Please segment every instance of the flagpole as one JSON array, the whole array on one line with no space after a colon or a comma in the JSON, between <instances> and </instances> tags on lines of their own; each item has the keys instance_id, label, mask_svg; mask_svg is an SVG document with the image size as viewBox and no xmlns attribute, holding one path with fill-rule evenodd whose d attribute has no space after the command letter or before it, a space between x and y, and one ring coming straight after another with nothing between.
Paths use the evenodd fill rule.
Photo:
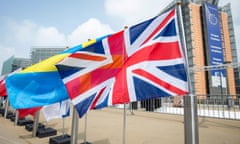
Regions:
<instances>
[{"instance_id":1,"label":"flagpole","mask_svg":"<svg viewBox=\"0 0 240 144\"><path fill-rule=\"evenodd\" d=\"M0 108L4 107L3 106L3 98L5 97L0 97Z\"/></svg>"},{"instance_id":2,"label":"flagpole","mask_svg":"<svg viewBox=\"0 0 240 144\"><path fill-rule=\"evenodd\" d=\"M84 144L85 144L87 140L86 141L87 137L87 112L85 116L84 129Z\"/></svg>"},{"instance_id":3,"label":"flagpole","mask_svg":"<svg viewBox=\"0 0 240 144\"><path fill-rule=\"evenodd\" d=\"M62 136L66 135L65 134L65 118L63 116L62 121Z\"/></svg>"},{"instance_id":4,"label":"flagpole","mask_svg":"<svg viewBox=\"0 0 240 144\"><path fill-rule=\"evenodd\" d=\"M198 124L197 110L196 101L196 96L193 95L193 92L191 84L190 73L188 62L188 60L186 42L184 29L182 15L181 7L181 3L179 0L177 3L178 12L179 20L181 28L182 45L184 49L184 52L186 60L186 67L188 80L189 92L190 94L186 96L184 96L184 132L185 144L199 144Z\"/></svg>"},{"instance_id":5,"label":"flagpole","mask_svg":"<svg viewBox=\"0 0 240 144\"><path fill-rule=\"evenodd\" d=\"M4 118L8 117L7 116L8 111L9 103L8 97L6 97L5 106Z\"/></svg>"},{"instance_id":6,"label":"flagpole","mask_svg":"<svg viewBox=\"0 0 240 144\"><path fill-rule=\"evenodd\" d=\"M78 136L78 113L76 109L75 108L74 106L73 109L73 113L72 120L71 135L71 144L77 144Z\"/></svg>"},{"instance_id":7,"label":"flagpole","mask_svg":"<svg viewBox=\"0 0 240 144\"><path fill-rule=\"evenodd\" d=\"M124 104L123 118L123 144L127 143L126 142L126 104Z\"/></svg>"},{"instance_id":8,"label":"flagpole","mask_svg":"<svg viewBox=\"0 0 240 144\"><path fill-rule=\"evenodd\" d=\"M126 103L124 103L124 107L123 116L123 132L122 143L125 144L126 144ZM128 26L124 26L124 30L128 29ZM123 63L123 60L122 61Z\"/></svg>"},{"instance_id":9,"label":"flagpole","mask_svg":"<svg viewBox=\"0 0 240 144\"><path fill-rule=\"evenodd\" d=\"M19 118L19 112L20 111L16 110L15 115L15 120L14 125L17 125Z\"/></svg>"},{"instance_id":10,"label":"flagpole","mask_svg":"<svg viewBox=\"0 0 240 144\"><path fill-rule=\"evenodd\" d=\"M39 120L40 110L39 110L35 113L34 118L33 129L32 133L32 137L36 137L38 126Z\"/></svg>"},{"instance_id":11,"label":"flagpole","mask_svg":"<svg viewBox=\"0 0 240 144\"><path fill-rule=\"evenodd\" d=\"M84 142L80 144L92 144L89 142L87 142L87 112L85 115L84 129Z\"/></svg>"}]
</instances>

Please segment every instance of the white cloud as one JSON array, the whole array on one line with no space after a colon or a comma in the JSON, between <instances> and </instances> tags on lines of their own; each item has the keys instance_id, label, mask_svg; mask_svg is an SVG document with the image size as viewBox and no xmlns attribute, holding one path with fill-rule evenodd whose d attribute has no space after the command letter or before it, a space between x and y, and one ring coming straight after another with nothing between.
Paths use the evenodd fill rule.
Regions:
<instances>
[{"instance_id":1,"label":"white cloud","mask_svg":"<svg viewBox=\"0 0 240 144\"><path fill-rule=\"evenodd\" d=\"M54 27L40 27L40 29L39 27L35 33L35 37L34 35L33 43L32 44L36 46L66 46L67 44L66 36L62 33L61 33Z\"/></svg>"},{"instance_id":2,"label":"white cloud","mask_svg":"<svg viewBox=\"0 0 240 144\"><path fill-rule=\"evenodd\" d=\"M66 45L66 40L65 35L61 33L54 27L45 27L38 25L33 22L28 20L24 20L23 22L19 23L14 23L11 28L12 28L12 32L14 33L14 37L10 38L12 39L17 43L21 45L26 46L29 48L36 45L37 46L59 46Z\"/></svg>"},{"instance_id":3,"label":"white cloud","mask_svg":"<svg viewBox=\"0 0 240 144\"><path fill-rule=\"evenodd\" d=\"M16 51L16 55L14 56L21 57L29 57L29 53L32 46L41 46L45 47L50 46L71 46L75 45L80 44L90 38L94 38L102 36L108 34L113 33L113 31L110 27L109 25L103 24L98 20L93 18L90 18L89 20L82 24L77 27L70 35L66 35L60 32L57 28L53 27L45 27L38 25L31 21L27 20L25 20L21 22L12 21L8 22L6 27L5 30L6 31L5 35L3 35L5 43L8 43L7 47L12 47ZM0 39L0 44L2 43Z\"/></svg>"},{"instance_id":4,"label":"white cloud","mask_svg":"<svg viewBox=\"0 0 240 144\"><path fill-rule=\"evenodd\" d=\"M113 31L110 27L109 25L103 24L98 20L94 18L90 18L89 20L84 23L78 26L68 37L68 41L70 46L77 45L82 43L88 40L89 39L100 37L108 34L113 33Z\"/></svg>"},{"instance_id":5,"label":"white cloud","mask_svg":"<svg viewBox=\"0 0 240 144\"><path fill-rule=\"evenodd\" d=\"M2 64L4 60L5 60L13 55L20 57L28 57L29 55L30 49L30 45L32 41L34 33L34 32L37 28L37 25L34 23L28 20L25 20L21 22L17 22L13 20L9 19L8 19L2 23L3 29L0 30L1 32L2 30L0 38L1 52L0 63ZM2 68L1 66L0 69Z\"/></svg>"},{"instance_id":6,"label":"white cloud","mask_svg":"<svg viewBox=\"0 0 240 144\"><path fill-rule=\"evenodd\" d=\"M31 42L31 41L33 37L33 32L37 29L37 25L34 23L28 20L24 20L23 22L19 23L17 23L13 21L10 23L9 24L9 31L11 31L11 37L12 35L11 39L12 39L17 43L23 44Z\"/></svg>"},{"instance_id":7,"label":"white cloud","mask_svg":"<svg viewBox=\"0 0 240 144\"><path fill-rule=\"evenodd\" d=\"M161 12L162 8L163 8L170 3L171 3L171 0L127 0L106 0L105 2L105 6L107 14L112 16L117 17L123 20L126 25L132 25L136 23L147 19L155 16Z\"/></svg>"},{"instance_id":8,"label":"white cloud","mask_svg":"<svg viewBox=\"0 0 240 144\"><path fill-rule=\"evenodd\" d=\"M15 57L29 57L30 53L30 50L32 46L66 46L67 44L66 36L58 31L55 27L45 27L38 25L35 23L29 20L23 20L22 22L18 22L11 20L6 23L6 25L4 31L5 31L4 36L3 34L4 39L2 42L3 43L9 47L13 48L16 53ZM1 42L1 40L0 39L0 44Z\"/></svg>"},{"instance_id":9,"label":"white cloud","mask_svg":"<svg viewBox=\"0 0 240 144\"><path fill-rule=\"evenodd\" d=\"M5 60L13 55L16 57L29 57L30 53L30 49L34 46L46 47L53 46L51 47L57 46L55 47L64 46L72 46L80 44L85 41L86 41L90 38L96 38L104 35L113 33L113 31L109 25L103 24L98 20L94 18L90 18L89 20L82 24L77 27L70 35L66 35L62 33L55 27L44 27L37 24L29 20L25 20L21 22L18 22L11 20L5 23L4 28L0 29L0 30L4 31L4 34L0 36L0 47L1 51L0 56L0 71L2 67L2 64Z\"/></svg>"}]
</instances>

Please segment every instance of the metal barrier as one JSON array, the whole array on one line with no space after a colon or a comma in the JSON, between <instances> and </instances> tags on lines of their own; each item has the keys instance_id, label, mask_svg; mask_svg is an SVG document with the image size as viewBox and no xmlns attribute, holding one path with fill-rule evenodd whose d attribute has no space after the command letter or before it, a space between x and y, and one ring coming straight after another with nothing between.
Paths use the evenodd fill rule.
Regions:
<instances>
[{"instance_id":1,"label":"metal barrier","mask_svg":"<svg viewBox=\"0 0 240 144\"><path fill-rule=\"evenodd\" d=\"M232 96L227 98L224 96L206 96L200 95L199 94L197 103L198 111L198 116L201 117L207 117L223 119L240 120L240 96ZM155 112L169 114L183 115L184 113L184 104L182 98L183 97L164 97L162 98L154 99L138 102L134 102L129 104L128 107L132 114L134 114L134 111L137 110L151 112ZM123 106L119 105L115 107L122 108L122 107Z\"/></svg>"}]
</instances>

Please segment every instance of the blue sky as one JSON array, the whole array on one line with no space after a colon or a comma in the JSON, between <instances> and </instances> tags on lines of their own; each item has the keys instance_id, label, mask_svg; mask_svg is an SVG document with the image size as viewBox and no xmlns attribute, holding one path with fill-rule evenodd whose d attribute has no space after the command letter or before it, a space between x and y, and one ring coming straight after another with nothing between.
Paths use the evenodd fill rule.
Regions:
<instances>
[{"instance_id":1,"label":"blue sky","mask_svg":"<svg viewBox=\"0 0 240 144\"><path fill-rule=\"evenodd\" d=\"M94 38L121 30L125 26L134 24L154 16L159 13L164 6L171 2L170 0L93 0L37 0L1 0L0 5L0 73L1 71L3 61L12 56L19 57L24 57L28 58L30 54L30 49L35 46L44 47L53 47L72 46L80 44L90 38ZM240 17L237 13L237 9L240 5L240 0L220 0L221 5L231 1L232 5L232 10L235 26L235 33L240 33ZM239 37L237 36L235 41L239 41ZM240 55L240 49L237 54Z\"/></svg>"}]
</instances>

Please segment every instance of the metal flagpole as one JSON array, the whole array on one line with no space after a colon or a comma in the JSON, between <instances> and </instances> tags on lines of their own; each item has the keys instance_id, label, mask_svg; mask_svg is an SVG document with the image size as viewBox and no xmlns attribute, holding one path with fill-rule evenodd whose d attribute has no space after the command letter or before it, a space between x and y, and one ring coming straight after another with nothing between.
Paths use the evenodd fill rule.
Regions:
<instances>
[{"instance_id":1,"label":"metal flagpole","mask_svg":"<svg viewBox=\"0 0 240 144\"><path fill-rule=\"evenodd\" d=\"M32 137L36 137L38 127L39 121L40 110L39 110L35 113L34 118L33 129L32 133Z\"/></svg>"},{"instance_id":2,"label":"metal flagpole","mask_svg":"<svg viewBox=\"0 0 240 144\"><path fill-rule=\"evenodd\" d=\"M5 106L4 118L8 117L7 116L8 111L9 103L8 97L6 97Z\"/></svg>"},{"instance_id":3,"label":"metal flagpole","mask_svg":"<svg viewBox=\"0 0 240 144\"><path fill-rule=\"evenodd\" d=\"M125 144L126 142L126 105L124 102L124 106L123 117L123 131L122 144ZM125 30L128 29L128 26L125 26L124 28Z\"/></svg>"},{"instance_id":4,"label":"metal flagpole","mask_svg":"<svg viewBox=\"0 0 240 144\"><path fill-rule=\"evenodd\" d=\"M3 98L5 97L0 97L0 108L2 108L3 104Z\"/></svg>"},{"instance_id":5,"label":"metal flagpole","mask_svg":"<svg viewBox=\"0 0 240 144\"><path fill-rule=\"evenodd\" d=\"M71 144L77 144L78 134L78 113L76 109L74 107L73 110L72 122L71 135Z\"/></svg>"},{"instance_id":6,"label":"metal flagpole","mask_svg":"<svg viewBox=\"0 0 240 144\"><path fill-rule=\"evenodd\" d=\"M87 137L87 115L86 113L85 118L84 131L84 144L85 144L87 140L86 141Z\"/></svg>"},{"instance_id":7,"label":"metal flagpole","mask_svg":"<svg viewBox=\"0 0 240 144\"><path fill-rule=\"evenodd\" d=\"M89 144L91 143L87 142L87 112L85 116L84 129L84 142L80 144Z\"/></svg>"},{"instance_id":8,"label":"metal flagpole","mask_svg":"<svg viewBox=\"0 0 240 144\"><path fill-rule=\"evenodd\" d=\"M177 4L179 20L181 28L181 34L180 32L182 39L182 45L184 49L184 52L186 60L186 67L188 79L188 83L189 89L190 94L188 96L184 96L184 128L185 144L199 144L198 124L197 110L196 99L197 101L196 96L193 95L193 91L192 89L190 75L190 71L188 67L188 60L186 42L184 29L182 15L181 7L181 3L180 0Z\"/></svg>"},{"instance_id":9,"label":"metal flagpole","mask_svg":"<svg viewBox=\"0 0 240 144\"><path fill-rule=\"evenodd\" d=\"M16 110L15 115L15 120L14 125L17 125L19 117L19 112L20 111Z\"/></svg>"},{"instance_id":10,"label":"metal flagpole","mask_svg":"<svg viewBox=\"0 0 240 144\"><path fill-rule=\"evenodd\" d=\"M80 144L89 144L91 143L87 142L87 112L85 115L84 128L84 139L83 143ZM89 37L88 42L92 40L90 39Z\"/></svg>"},{"instance_id":11,"label":"metal flagpole","mask_svg":"<svg viewBox=\"0 0 240 144\"><path fill-rule=\"evenodd\" d=\"M65 134L65 118L63 116L62 121L62 136L66 135Z\"/></svg>"},{"instance_id":12,"label":"metal flagpole","mask_svg":"<svg viewBox=\"0 0 240 144\"><path fill-rule=\"evenodd\" d=\"M126 142L126 104L124 104L123 118L123 144L127 143Z\"/></svg>"}]
</instances>

